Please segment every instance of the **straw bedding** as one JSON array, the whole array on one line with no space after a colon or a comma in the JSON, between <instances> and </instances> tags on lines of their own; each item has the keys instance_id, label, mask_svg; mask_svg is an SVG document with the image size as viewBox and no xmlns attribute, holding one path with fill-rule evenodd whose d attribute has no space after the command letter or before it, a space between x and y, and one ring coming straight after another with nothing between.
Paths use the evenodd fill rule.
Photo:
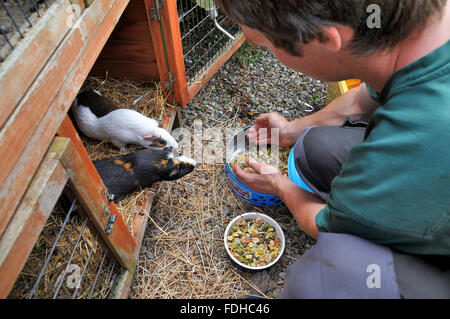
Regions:
<instances>
[{"instance_id":1,"label":"straw bedding","mask_svg":"<svg viewBox=\"0 0 450 319\"><path fill-rule=\"evenodd\" d=\"M137 267L135 273L129 298L242 298L250 293L269 298L275 297L280 291L284 283L284 274L286 267L302 254L312 240L300 230L292 216L284 205L267 208L260 208L249 204L236 197L229 188L225 179L223 163L209 164L204 163L197 166L194 172L174 182L161 182L157 188ZM286 240L286 251L277 264L267 270L252 272L240 268L233 263L225 251L223 239L226 226L235 216L252 211L258 211L267 214L279 222L285 232ZM222 123L222 128L234 132L238 130L241 121L236 117ZM227 138L223 139L220 144L225 145Z\"/></svg>"},{"instance_id":2,"label":"straw bedding","mask_svg":"<svg viewBox=\"0 0 450 319\"><path fill-rule=\"evenodd\" d=\"M91 78L86 79L82 89L94 89L113 101L120 107L133 109L147 116L159 120L167 115L164 100L160 86L152 83L137 83L124 80ZM51 214L8 298L27 298L43 266L46 259L51 254L51 248L62 225L68 209L63 197L58 203ZM93 290L90 285L94 282L100 266L103 249L98 241L95 241L95 236L87 226L83 233L83 237L76 249L71 264L82 268L87 264L82 283L76 298L99 298L108 296L112 286L112 280L103 286L108 275L112 272L111 266L105 262L101 271L98 282ZM39 298L52 298L66 267L84 220L78 213L74 212L70 220L58 242L40 284L36 289L35 296ZM149 189L144 189L131 194L116 204L118 210L131 233L135 214L141 213L141 207L153 191ZM122 154L112 144L91 139L78 132L91 159L95 160ZM68 288L67 284L62 284L60 293L55 297L60 298L71 298L74 290ZM129 145L129 153L138 150L137 146ZM91 258L89 259L90 248L94 245ZM70 270L65 277L64 282L70 275Z\"/></svg>"},{"instance_id":3,"label":"straw bedding","mask_svg":"<svg viewBox=\"0 0 450 319\"><path fill-rule=\"evenodd\" d=\"M104 96L110 99L117 105L122 108L132 109L139 112L144 115L160 121L167 115L166 103L159 83L138 83L126 80L118 80L111 78L102 79L89 77L84 84L81 90L92 89L96 90ZM149 188L131 194L116 204L117 209L131 232L135 214L139 213L144 202L152 192ZM92 139L81 134L79 134L91 159L96 160L124 154L120 152L118 148L109 143ZM128 153L133 153L143 147L132 145L128 145Z\"/></svg>"}]
</instances>

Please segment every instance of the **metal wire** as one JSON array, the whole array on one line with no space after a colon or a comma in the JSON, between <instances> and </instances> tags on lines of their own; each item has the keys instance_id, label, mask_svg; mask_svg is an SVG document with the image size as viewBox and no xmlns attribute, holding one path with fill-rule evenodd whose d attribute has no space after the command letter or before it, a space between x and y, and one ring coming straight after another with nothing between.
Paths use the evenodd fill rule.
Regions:
<instances>
[{"instance_id":1,"label":"metal wire","mask_svg":"<svg viewBox=\"0 0 450 319\"><path fill-rule=\"evenodd\" d=\"M56 298L58 294L62 284L64 280L68 269L71 264L72 260L73 257L76 251L76 249L74 249L68 261L65 269L63 273L62 277L54 294L53 299L55 299ZM86 217L82 227L82 229L77 239L77 241L75 245L75 247L77 247L79 242L80 242L82 235L88 221L88 218Z\"/></svg>"},{"instance_id":2,"label":"metal wire","mask_svg":"<svg viewBox=\"0 0 450 319\"><path fill-rule=\"evenodd\" d=\"M108 247L104 245L89 218L79 211L76 199L70 201L67 195L63 194L51 214L31 254L11 292L9 298L73 298L107 298L116 280L121 268L110 252ZM34 274L38 273L37 279Z\"/></svg>"},{"instance_id":3,"label":"metal wire","mask_svg":"<svg viewBox=\"0 0 450 319\"><path fill-rule=\"evenodd\" d=\"M32 27L32 24L29 19L26 13L20 0L16 0L16 2L19 6L26 20L29 24L30 27Z\"/></svg>"},{"instance_id":4,"label":"metal wire","mask_svg":"<svg viewBox=\"0 0 450 319\"><path fill-rule=\"evenodd\" d=\"M43 268L42 268L37 280L31 292L28 298L32 298L35 293L36 289L39 284L42 277L46 268L49 263L50 259L52 256L55 250L57 244L60 238L63 233L65 227L69 220L71 215L74 210L76 203L76 199L74 199L64 221L64 222L57 236L49 254L46 260Z\"/></svg>"},{"instance_id":5,"label":"metal wire","mask_svg":"<svg viewBox=\"0 0 450 319\"><path fill-rule=\"evenodd\" d=\"M16 20L13 16L8 8L8 7L5 2L5 0L1 0L1 2L8 16L12 21L17 30L22 38L23 38L23 35L18 25L17 24Z\"/></svg>"},{"instance_id":6,"label":"metal wire","mask_svg":"<svg viewBox=\"0 0 450 319\"><path fill-rule=\"evenodd\" d=\"M101 263L99 267L99 269L96 275L95 280L92 286L92 288L89 295L89 298L91 298L97 283L98 277L102 268L104 262L108 251L104 250L103 259L102 257Z\"/></svg>"},{"instance_id":7,"label":"metal wire","mask_svg":"<svg viewBox=\"0 0 450 319\"><path fill-rule=\"evenodd\" d=\"M209 0L177 0L177 9L179 18L181 38L185 65L185 73L187 78L188 84L194 83L199 76L214 62L214 58L229 48L230 44L235 42L226 37L216 26L209 9L211 8ZM235 37L239 34L240 30L236 24L228 24L225 28L228 33ZM220 25L227 20L227 17L218 11L218 15L217 20Z\"/></svg>"},{"instance_id":8,"label":"metal wire","mask_svg":"<svg viewBox=\"0 0 450 319\"><path fill-rule=\"evenodd\" d=\"M72 296L72 299L75 299L78 293L79 288L79 284L83 279L85 273L91 259L94 248L96 246L98 237L99 234L97 233L93 244L92 245L90 252L82 273L78 282L75 290Z\"/></svg>"},{"instance_id":9,"label":"metal wire","mask_svg":"<svg viewBox=\"0 0 450 319\"><path fill-rule=\"evenodd\" d=\"M34 9L39 17L41 16L39 11L38 6L35 1L36 0L31 0L32 4L34 8Z\"/></svg>"},{"instance_id":10,"label":"metal wire","mask_svg":"<svg viewBox=\"0 0 450 319\"><path fill-rule=\"evenodd\" d=\"M0 0L0 34L1 32L0 41L0 62L3 62L12 51L19 41L25 37L27 33L26 31L34 26L36 19L40 18L44 9L50 7L48 4L58 0ZM36 12L35 16L32 15Z\"/></svg>"}]
</instances>

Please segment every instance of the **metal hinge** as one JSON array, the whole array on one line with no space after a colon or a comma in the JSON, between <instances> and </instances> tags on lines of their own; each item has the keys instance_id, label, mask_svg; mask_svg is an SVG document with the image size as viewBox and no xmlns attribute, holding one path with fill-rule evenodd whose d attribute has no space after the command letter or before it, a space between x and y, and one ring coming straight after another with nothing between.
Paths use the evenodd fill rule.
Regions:
<instances>
[{"instance_id":1,"label":"metal hinge","mask_svg":"<svg viewBox=\"0 0 450 319\"><path fill-rule=\"evenodd\" d=\"M156 7L151 7L149 8L150 18L153 20L161 21L160 13L161 12L159 11L164 9L164 0L156 0L155 3L156 3Z\"/></svg>"},{"instance_id":2,"label":"metal hinge","mask_svg":"<svg viewBox=\"0 0 450 319\"><path fill-rule=\"evenodd\" d=\"M168 90L173 90L175 82L176 82L176 75L170 72L168 72L169 78L169 82L165 81L165 89Z\"/></svg>"},{"instance_id":3,"label":"metal hinge","mask_svg":"<svg viewBox=\"0 0 450 319\"><path fill-rule=\"evenodd\" d=\"M105 229L106 234L109 235L112 233L112 229L113 225L115 222L117 218L117 216L111 214L108 219Z\"/></svg>"},{"instance_id":4,"label":"metal hinge","mask_svg":"<svg viewBox=\"0 0 450 319\"><path fill-rule=\"evenodd\" d=\"M114 223L115 223L117 216L110 213L110 211L109 202L114 200L115 196L114 194L109 194L108 190L103 189L102 193L104 197L105 205L102 215L108 218L105 227L105 231L108 236L112 233L112 228Z\"/></svg>"}]
</instances>

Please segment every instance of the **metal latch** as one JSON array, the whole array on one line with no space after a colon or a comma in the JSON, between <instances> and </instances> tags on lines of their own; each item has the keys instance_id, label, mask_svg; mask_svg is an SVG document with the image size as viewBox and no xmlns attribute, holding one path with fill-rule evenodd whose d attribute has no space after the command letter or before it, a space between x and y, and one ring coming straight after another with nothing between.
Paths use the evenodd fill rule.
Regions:
<instances>
[{"instance_id":1,"label":"metal latch","mask_svg":"<svg viewBox=\"0 0 450 319\"><path fill-rule=\"evenodd\" d=\"M174 85L176 81L176 75L170 72L168 72L169 80L169 82L165 81L164 84L166 91L173 90Z\"/></svg>"},{"instance_id":2,"label":"metal latch","mask_svg":"<svg viewBox=\"0 0 450 319\"><path fill-rule=\"evenodd\" d=\"M223 33L232 40L234 41L235 39L236 38L227 31L219 24L217 20L218 14L217 10L215 5L209 9L209 13L210 17L213 21L216 28Z\"/></svg>"}]
</instances>

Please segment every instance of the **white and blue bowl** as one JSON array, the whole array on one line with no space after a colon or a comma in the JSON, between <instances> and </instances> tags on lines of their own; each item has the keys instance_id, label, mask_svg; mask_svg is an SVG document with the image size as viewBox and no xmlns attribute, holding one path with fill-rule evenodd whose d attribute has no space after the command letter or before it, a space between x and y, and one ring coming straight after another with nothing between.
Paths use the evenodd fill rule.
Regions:
<instances>
[{"instance_id":1,"label":"white and blue bowl","mask_svg":"<svg viewBox=\"0 0 450 319\"><path fill-rule=\"evenodd\" d=\"M241 199L254 205L265 207L266 206L274 206L282 204L282 200L278 196L254 191L245 185L238 181L232 169L229 164L234 157L241 152L246 150L249 146L249 142L246 136L250 127L246 127L234 135L233 139L231 139L227 147L226 153L225 170L225 177L228 185L233 192Z\"/></svg>"}]
</instances>

